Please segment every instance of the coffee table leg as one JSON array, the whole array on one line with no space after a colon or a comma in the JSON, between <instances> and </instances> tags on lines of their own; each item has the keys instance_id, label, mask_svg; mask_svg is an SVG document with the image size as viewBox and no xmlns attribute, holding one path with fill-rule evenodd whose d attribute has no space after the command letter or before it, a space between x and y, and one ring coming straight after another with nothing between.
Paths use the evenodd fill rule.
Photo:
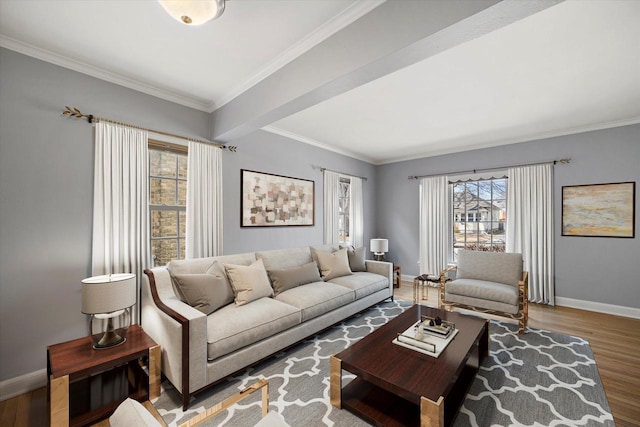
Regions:
<instances>
[{"instance_id":1,"label":"coffee table leg","mask_svg":"<svg viewBox=\"0 0 640 427\"><path fill-rule=\"evenodd\" d=\"M342 390L341 381L341 375L342 371L341 364L341 360L334 356L330 356L330 402L334 407L341 408L341 394Z\"/></svg>"},{"instance_id":2,"label":"coffee table leg","mask_svg":"<svg viewBox=\"0 0 640 427\"><path fill-rule=\"evenodd\" d=\"M444 399L441 395L436 403L424 397L421 397L420 422L421 427L444 427Z\"/></svg>"}]
</instances>

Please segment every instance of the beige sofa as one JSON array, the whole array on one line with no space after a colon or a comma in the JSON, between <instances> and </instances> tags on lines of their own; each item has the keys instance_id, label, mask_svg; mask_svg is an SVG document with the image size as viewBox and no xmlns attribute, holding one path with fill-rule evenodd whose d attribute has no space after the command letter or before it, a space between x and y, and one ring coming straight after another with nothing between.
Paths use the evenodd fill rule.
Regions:
<instances>
[{"instance_id":1,"label":"beige sofa","mask_svg":"<svg viewBox=\"0 0 640 427\"><path fill-rule=\"evenodd\" d=\"M392 263L364 260L363 251L348 254L350 265L345 272L343 262L344 250L332 245L256 252L170 262L168 266L146 270L141 285L141 323L146 333L162 346L162 371L182 396L183 408L187 408L192 395L228 376L375 304L393 297ZM214 283L218 290L208 300L195 298L184 282L198 283L204 281ZM235 275L239 272L247 273L258 282L263 283L264 271L268 274L270 288L242 289L243 284Z\"/></svg>"}]
</instances>

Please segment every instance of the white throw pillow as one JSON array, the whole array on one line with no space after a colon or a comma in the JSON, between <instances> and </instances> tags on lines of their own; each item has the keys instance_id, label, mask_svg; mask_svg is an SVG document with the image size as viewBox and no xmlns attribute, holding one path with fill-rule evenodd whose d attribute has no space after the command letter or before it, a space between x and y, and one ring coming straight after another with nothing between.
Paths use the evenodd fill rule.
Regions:
<instances>
[{"instance_id":1,"label":"white throw pillow","mask_svg":"<svg viewBox=\"0 0 640 427\"><path fill-rule=\"evenodd\" d=\"M249 266L241 265L225 264L225 268L230 282L235 294L235 301L236 305L242 305L263 297L270 297L274 294L263 262L261 258Z\"/></svg>"}]
</instances>

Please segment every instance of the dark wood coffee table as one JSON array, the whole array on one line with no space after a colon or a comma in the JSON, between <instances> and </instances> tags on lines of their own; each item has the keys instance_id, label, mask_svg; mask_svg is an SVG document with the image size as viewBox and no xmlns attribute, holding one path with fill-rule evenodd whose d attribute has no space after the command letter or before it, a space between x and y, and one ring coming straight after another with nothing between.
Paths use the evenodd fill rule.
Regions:
<instances>
[{"instance_id":1,"label":"dark wood coffee table","mask_svg":"<svg viewBox=\"0 0 640 427\"><path fill-rule=\"evenodd\" d=\"M406 311L347 349L330 358L330 399L333 406L347 409L373 425L380 426L447 426L451 424L482 361L488 354L488 320L423 306L415 305ZM455 323L459 331L438 359L392 343L395 337L420 319L420 315L436 317ZM342 369L358 376L342 389Z\"/></svg>"}]
</instances>

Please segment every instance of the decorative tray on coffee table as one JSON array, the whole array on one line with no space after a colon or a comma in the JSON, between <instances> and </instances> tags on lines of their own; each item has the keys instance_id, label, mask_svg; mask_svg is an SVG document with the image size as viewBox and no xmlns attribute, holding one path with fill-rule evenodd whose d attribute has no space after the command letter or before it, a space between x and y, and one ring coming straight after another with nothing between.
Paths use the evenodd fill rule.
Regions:
<instances>
[{"instance_id":1,"label":"decorative tray on coffee table","mask_svg":"<svg viewBox=\"0 0 640 427\"><path fill-rule=\"evenodd\" d=\"M393 341L393 343L437 358L455 336L458 332L454 323L441 320L439 317L433 318L425 316L421 316L421 320L417 322L406 330L398 335Z\"/></svg>"}]
</instances>

